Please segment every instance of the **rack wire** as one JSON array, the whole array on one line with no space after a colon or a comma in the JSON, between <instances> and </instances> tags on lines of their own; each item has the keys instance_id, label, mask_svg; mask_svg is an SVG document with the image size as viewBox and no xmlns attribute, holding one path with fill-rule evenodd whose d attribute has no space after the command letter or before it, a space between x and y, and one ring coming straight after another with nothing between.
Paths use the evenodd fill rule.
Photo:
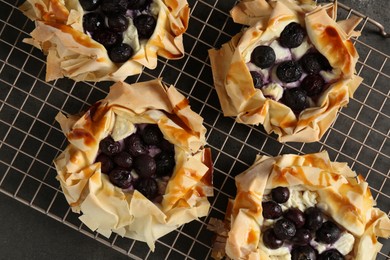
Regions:
<instances>
[{"instance_id":1,"label":"rack wire","mask_svg":"<svg viewBox=\"0 0 390 260\"><path fill-rule=\"evenodd\" d=\"M348 162L351 167L366 178L379 207L385 212L390 213L390 185L389 180L390 158L390 102L389 95L390 65L388 49L379 50L378 39L372 32L379 29L383 35L387 35L383 27L374 20L340 3L339 16L361 15L364 19L361 25L362 36L353 41L360 55L357 70L364 80L347 107L341 110L336 121L319 143L278 143L274 135L267 135L261 126L246 126L236 123L233 118L223 117L213 85L207 50L225 43L242 28L231 20L229 13L236 0L188 0L191 7L190 26L184 38L184 44L187 50L185 58L175 61L160 60L156 70L145 69L142 74L127 78L128 84L163 76L164 82L175 85L190 101L192 109L204 116L208 143L213 150L215 195L211 200L212 208L208 217L187 224L157 241L155 253L150 252L146 244L113 235L107 239L87 229L78 219L78 215L71 212L57 181L52 161L68 145L54 117L60 111L70 114L81 112L106 95L111 83L76 83L66 78L48 83L44 81L45 69L45 57L40 51L21 42L35 26L16 7L23 2L0 0L0 112L0 192L124 254L134 259L210 259L212 234L206 227L210 217L223 218L227 202L235 193L234 177L243 171L251 164L258 153L274 156L287 153L303 154L327 150L333 160ZM387 259L390 254L390 241L381 240L384 245L378 259Z\"/></svg>"}]
</instances>

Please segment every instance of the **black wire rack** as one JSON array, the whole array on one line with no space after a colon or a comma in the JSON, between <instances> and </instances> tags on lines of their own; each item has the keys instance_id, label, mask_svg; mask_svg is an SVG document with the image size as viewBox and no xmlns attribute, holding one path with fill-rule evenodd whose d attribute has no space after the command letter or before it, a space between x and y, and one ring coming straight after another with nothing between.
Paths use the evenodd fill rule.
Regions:
<instances>
[{"instance_id":1,"label":"black wire rack","mask_svg":"<svg viewBox=\"0 0 390 260\"><path fill-rule=\"evenodd\" d=\"M234 177L249 167L258 153L273 156L289 153L304 154L327 150L332 160L347 162L351 168L366 177L378 206L385 212L390 213L390 183L389 179L390 159L390 97L390 58L389 50L378 50L370 35L378 33L388 37L383 26L374 20L339 3L339 17L346 17L353 14L363 17L360 29L363 35L353 40L360 56L356 71L364 80L347 107L342 109L332 127L318 143L279 143L274 135L267 135L262 126L246 126L235 122L233 118L223 116L213 84L207 49L220 46L241 30L241 26L234 23L228 13L235 4L236 0L188 0L191 10L190 25L184 39L186 54L183 59L174 61L159 60L156 70L145 69L142 74L128 78L126 82L131 83L162 77L165 83L174 85L189 99L192 109L203 116L207 132L207 140L213 154L215 195L210 200L212 207L208 217L187 224L157 240L155 253L150 251L146 244L113 234L109 239L91 231L80 222L77 214L71 212L57 181L53 160L66 146L67 142L54 118L59 111L69 114L74 114L85 110L92 104L105 97L112 82L106 82L94 84L63 79L45 83L45 56L37 49L21 42L34 29L34 25L16 7L23 2L15 0L0 0L0 79L0 192L122 253L134 259L210 259L212 234L206 227L210 218L223 218L228 199L234 196L236 191ZM380 240L384 245L377 259L388 259L390 250L390 241Z\"/></svg>"}]
</instances>

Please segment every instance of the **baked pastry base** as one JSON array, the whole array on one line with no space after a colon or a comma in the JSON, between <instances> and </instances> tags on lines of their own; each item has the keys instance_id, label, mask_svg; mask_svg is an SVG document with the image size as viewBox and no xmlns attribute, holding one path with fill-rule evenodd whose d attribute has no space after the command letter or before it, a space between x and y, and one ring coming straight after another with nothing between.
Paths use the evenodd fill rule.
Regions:
<instances>
[{"instance_id":1,"label":"baked pastry base","mask_svg":"<svg viewBox=\"0 0 390 260\"><path fill-rule=\"evenodd\" d=\"M262 124L266 132L277 134L279 142L314 142L319 140L335 120L339 109L347 104L362 80L355 72L355 65L358 59L358 55L349 37L359 35L353 30L362 19L353 16L347 20L336 21L337 3L328 4L324 6L316 6L313 1L302 1L280 0L276 1L256 0L240 1L230 12L234 21L248 26L244 31L236 35L219 49L210 49L209 53L213 74L214 83L224 115L235 117L237 122L250 125ZM246 64L250 61L250 55L253 49L257 46L268 43L278 38L285 25L295 21L305 27L310 41L317 50L326 57L333 68L331 74L333 79L330 85L315 102L315 106L308 108L297 114L284 104L265 97L260 89L254 87L252 77Z\"/></svg>"},{"instance_id":2,"label":"baked pastry base","mask_svg":"<svg viewBox=\"0 0 390 260\"><path fill-rule=\"evenodd\" d=\"M107 97L94 105L82 116L67 116L59 112L56 118L70 143L64 151L55 159L55 163L61 187L68 202L74 212L81 213L80 220L91 229L107 237L113 232L126 237L146 242L153 251L155 240L179 227L183 224L207 215L210 207L207 197L213 196L212 179L213 170L210 149L206 148L205 136L206 128L202 125L203 119L190 109L187 99L176 90L173 86L167 87L159 79L130 85L120 82L112 86ZM175 146L175 157L176 165L173 173L168 183L161 203L154 203L137 191L127 192L113 185L106 174L102 174L100 162L94 163L99 149L99 142L108 135L118 142L133 133L135 129L134 124L153 123L158 125L165 138Z\"/></svg>"},{"instance_id":3,"label":"baked pastry base","mask_svg":"<svg viewBox=\"0 0 390 260\"><path fill-rule=\"evenodd\" d=\"M317 205L331 218L355 237L354 247L348 257L359 260L374 259L382 245L377 241L377 236L388 238L390 234L390 220L384 212L375 207L375 203L368 186L363 177L350 169L346 163L332 162L325 151L320 153L301 155L288 154L275 157L258 156L250 168L236 177L237 195L229 203L224 221L214 219L210 221L209 228L218 234L214 245L213 255L214 259L221 259L225 254L232 259L271 259L268 255L260 249L261 228L264 222L262 214L262 206L263 196L269 193L271 189L280 186L312 191L317 194Z\"/></svg>"}]
</instances>

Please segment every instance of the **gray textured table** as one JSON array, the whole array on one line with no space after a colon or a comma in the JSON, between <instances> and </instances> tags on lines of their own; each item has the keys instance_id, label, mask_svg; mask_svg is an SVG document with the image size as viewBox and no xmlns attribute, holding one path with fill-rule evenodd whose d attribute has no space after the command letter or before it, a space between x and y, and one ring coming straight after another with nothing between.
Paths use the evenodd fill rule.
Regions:
<instances>
[{"instance_id":1,"label":"gray textured table","mask_svg":"<svg viewBox=\"0 0 390 260\"><path fill-rule=\"evenodd\" d=\"M86 104L76 100L71 107L63 106L64 93L49 92L50 85L42 82L43 55L38 51L20 42L34 26L15 7L22 2L15 0L0 0L0 107L1 111L0 144L0 181L6 175L0 186L0 214L0 259L127 259L129 258L78 231L76 216L70 216L61 194L57 192L58 184L54 179L54 172L50 165L51 156L58 152L52 147L63 147L63 137L56 131L50 128L58 107L69 113L77 112L104 95L90 86L82 86L77 90L73 88L73 83L67 80L60 81L57 85L73 91L71 94L86 99ZM224 141L226 136L223 131L231 130L227 143L235 150L235 144L228 141L246 139L233 131L250 134L254 132L267 144L261 148L263 152L274 155L279 152L313 152L319 149L336 147L331 156L352 163L355 169L370 173L368 177L380 206L389 213L389 157L389 80L385 81L385 102L380 94L379 99L367 100L371 104L369 109L361 104L374 83L368 83L357 96L358 102L352 103L350 111L360 111L359 113L345 114L346 121L354 121L355 115L359 120L340 129L332 129L331 135L341 136L333 142L329 139L323 140L317 145L293 146L279 146L263 134L263 130L259 128L249 130L233 123L232 119L224 119L219 115L218 106L211 100L217 98L210 88L211 82L209 68L203 64L208 62L206 50L214 44L220 44L228 40L228 35L217 33L220 29L236 31L240 28L227 21L227 12L233 5L235 1L209 0L196 1L190 0L190 4L193 9L192 18L185 44L194 48L190 49L185 64L181 62L170 62L159 67L156 72L147 71L140 80L163 75L167 83L189 83L200 89L182 89L188 94L194 109L208 115L206 125L210 133L209 138L210 145L221 154L213 153L216 158L216 177L223 178L223 182L216 180L217 189L222 191L213 203L214 207L213 216L221 217L223 208L227 198L223 192L234 184L231 179L221 172L236 174L246 168L257 150L245 152L245 146L241 146L238 162L232 165L233 152L226 152ZM150 254L141 243L129 244L130 255L150 259L184 259L186 254L190 259L201 259L208 255L209 249L206 244L211 234L206 231L204 222L197 222L183 228L162 240L156 254ZM390 23L389 18L390 0L346 0L341 2L382 23L390 32ZM361 38L363 42L390 56L390 39L385 39L375 33L378 29L368 23ZM209 77L204 82L180 73L176 68L186 67L190 64L200 76ZM366 146L379 145L373 149L378 152L366 155L376 157L362 166L354 161L364 155ZM362 65L379 68L383 62L383 54L374 54ZM370 132L376 127L379 131L361 138L352 131L359 124L363 125L361 131ZM348 146L349 139L348 135L352 135L358 146ZM385 74L390 75L390 61L387 61ZM208 99L212 106L203 106L202 101ZM382 252L389 254L389 245L387 244ZM383 119L375 117L375 111L379 111ZM52 216L64 216L65 221L56 219ZM213 17L208 17L209 10L214 10ZM102 84L101 88L107 91L107 84ZM36 82L30 75L36 76L40 79ZM22 66L26 74L18 72ZM10 92L13 84L17 91ZM203 97L202 88L208 96ZM364 55L372 52L363 50ZM209 25L202 23L207 19ZM41 147L40 140L46 145ZM375 107L375 103L379 102L379 107ZM73 229L64 224L73 225ZM18 106L24 107L19 112ZM194 236L196 243L191 243ZM34 88L25 87L32 84ZM200 40L195 44L197 36ZM180 76L179 82L174 81ZM39 152L34 151L39 147ZM86 93L92 89L92 93Z\"/></svg>"}]
</instances>

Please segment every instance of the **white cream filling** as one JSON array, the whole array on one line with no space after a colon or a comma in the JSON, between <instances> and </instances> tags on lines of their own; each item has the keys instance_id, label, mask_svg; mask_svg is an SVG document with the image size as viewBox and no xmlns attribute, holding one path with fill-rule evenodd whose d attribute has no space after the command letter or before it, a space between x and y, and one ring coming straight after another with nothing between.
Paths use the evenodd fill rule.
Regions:
<instances>
[{"instance_id":1,"label":"white cream filling","mask_svg":"<svg viewBox=\"0 0 390 260\"><path fill-rule=\"evenodd\" d=\"M112 131L111 135L114 140L117 141L123 140L125 138L136 131L136 127L135 126L130 120L123 116L117 115L115 117L115 122Z\"/></svg>"},{"instance_id":2,"label":"white cream filling","mask_svg":"<svg viewBox=\"0 0 390 260\"><path fill-rule=\"evenodd\" d=\"M291 49L291 53L294 60L299 60L309 49L313 47L309 42L307 37L306 37L300 46Z\"/></svg>"},{"instance_id":3,"label":"white cream filling","mask_svg":"<svg viewBox=\"0 0 390 260\"><path fill-rule=\"evenodd\" d=\"M157 17L160 10L160 3L157 1L153 1L150 6L150 13L155 17Z\"/></svg>"},{"instance_id":4,"label":"white cream filling","mask_svg":"<svg viewBox=\"0 0 390 260\"><path fill-rule=\"evenodd\" d=\"M331 249L337 249L342 255L346 255L352 251L354 244L355 240L354 236L349 233L345 231L341 235L339 239L333 244L329 245L329 244L320 243L314 240L310 243L312 247L316 249L320 255L324 251Z\"/></svg>"},{"instance_id":5,"label":"white cream filling","mask_svg":"<svg viewBox=\"0 0 390 260\"><path fill-rule=\"evenodd\" d=\"M335 70L331 71L320 71L319 74L324 78L325 82L331 82L336 80L340 77L340 73L335 73Z\"/></svg>"},{"instance_id":6,"label":"white cream filling","mask_svg":"<svg viewBox=\"0 0 390 260\"><path fill-rule=\"evenodd\" d=\"M131 46L134 52L134 53L138 51L141 48L139 39L138 38L138 33L137 29L134 24L132 19L129 18L129 25L127 29L123 34L123 43L125 43Z\"/></svg>"},{"instance_id":7,"label":"white cream filling","mask_svg":"<svg viewBox=\"0 0 390 260\"><path fill-rule=\"evenodd\" d=\"M262 69L258 67L254 64L250 62L246 64L248 65L247 66L249 70L250 71L255 71L259 73L263 76L263 82L268 82L270 75L270 70L268 69Z\"/></svg>"},{"instance_id":8,"label":"white cream filling","mask_svg":"<svg viewBox=\"0 0 390 260\"><path fill-rule=\"evenodd\" d=\"M135 54L138 50L139 50L146 44L147 40L142 40L140 41L138 37L138 32L136 27L135 27L132 19L128 18L129 22L129 25L127 29L123 34L123 43L125 43L131 46ZM150 12L156 19L158 18L158 14L160 10L160 6L158 2L157 1L153 1L150 6Z\"/></svg>"},{"instance_id":9,"label":"white cream filling","mask_svg":"<svg viewBox=\"0 0 390 260\"><path fill-rule=\"evenodd\" d=\"M286 60L290 60L291 58L291 54L290 49L286 48L281 46L277 40L274 40L270 45L270 47L274 50L276 58L275 63L279 63Z\"/></svg>"},{"instance_id":10,"label":"white cream filling","mask_svg":"<svg viewBox=\"0 0 390 260\"><path fill-rule=\"evenodd\" d=\"M307 190L305 191L301 191L293 189L291 190L290 191L290 197L288 201L282 204L281 205L283 210L287 210L289 208L298 208L302 211L305 211L306 208L312 207L316 205L317 203L317 194L318 193Z\"/></svg>"},{"instance_id":11,"label":"white cream filling","mask_svg":"<svg viewBox=\"0 0 390 260\"><path fill-rule=\"evenodd\" d=\"M269 83L261 88L261 90L264 96L274 99L276 101L280 100L282 98L283 94L283 87L276 83Z\"/></svg>"}]
</instances>

